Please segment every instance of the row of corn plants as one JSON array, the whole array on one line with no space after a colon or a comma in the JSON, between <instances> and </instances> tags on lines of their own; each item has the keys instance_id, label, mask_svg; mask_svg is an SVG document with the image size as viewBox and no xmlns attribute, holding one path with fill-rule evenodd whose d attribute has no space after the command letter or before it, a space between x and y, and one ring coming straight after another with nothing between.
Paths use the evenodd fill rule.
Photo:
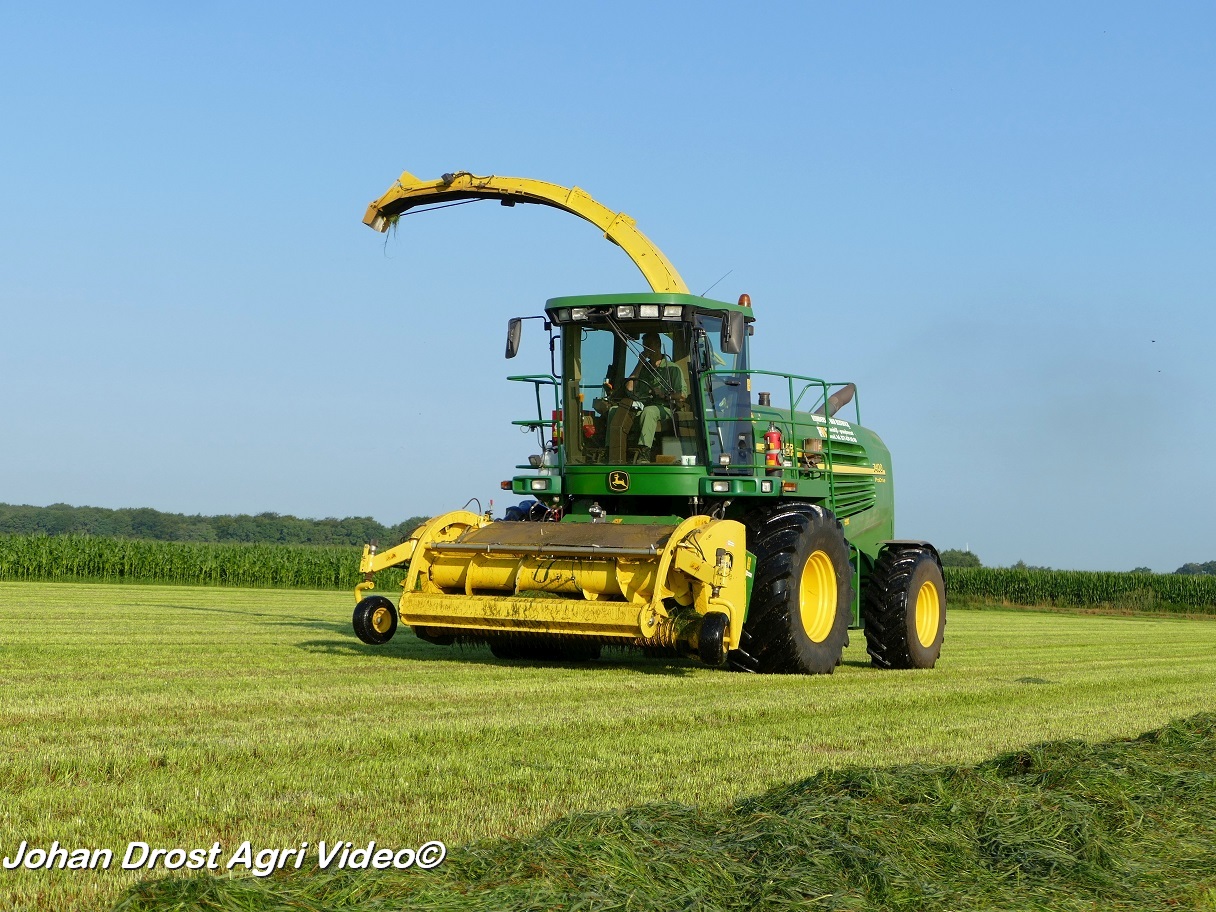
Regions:
<instances>
[{"instance_id":1,"label":"row of corn plants","mask_svg":"<svg viewBox=\"0 0 1216 912\"><path fill-rule=\"evenodd\" d=\"M6 536L0 536L0 581L44 581L131 582L213 586L327 589L352 589L358 581L359 548L326 546L182 542L113 539L87 536ZM377 575L377 588L390 589L398 585L403 572L391 569Z\"/></svg>"},{"instance_id":2,"label":"row of corn plants","mask_svg":"<svg viewBox=\"0 0 1216 912\"><path fill-rule=\"evenodd\" d=\"M1052 570L1026 570L1007 568L946 568L946 580L950 596L1027 605L1053 605L1067 607L1108 607L1138 611L1181 611L1216 614L1216 576L1198 575Z\"/></svg>"},{"instance_id":3,"label":"row of corn plants","mask_svg":"<svg viewBox=\"0 0 1216 912\"><path fill-rule=\"evenodd\" d=\"M60 581L129 582L279 588L349 589L358 582L359 549L349 547L128 540L85 536L30 536L0 535L0 581ZM946 576L950 597L1022 604L1073 607L1107 606L1131 610L1216 612L1216 576L991 568L946 568ZM379 590L395 591L403 574L400 568L379 573L376 580Z\"/></svg>"}]
</instances>

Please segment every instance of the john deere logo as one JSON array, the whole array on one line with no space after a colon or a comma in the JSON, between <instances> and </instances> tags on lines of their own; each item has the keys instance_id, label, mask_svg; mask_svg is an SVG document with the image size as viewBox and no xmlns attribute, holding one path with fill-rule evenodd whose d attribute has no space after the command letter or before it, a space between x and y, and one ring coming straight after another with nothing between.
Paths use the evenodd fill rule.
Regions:
<instances>
[{"instance_id":1,"label":"john deere logo","mask_svg":"<svg viewBox=\"0 0 1216 912\"><path fill-rule=\"evenodd\" d=\"M627 472L623 471L613 471L609 473L607 480L609 489L615 492L622 492L628 490L629 486L629 477Z\"/></svg>"}]
</instances>

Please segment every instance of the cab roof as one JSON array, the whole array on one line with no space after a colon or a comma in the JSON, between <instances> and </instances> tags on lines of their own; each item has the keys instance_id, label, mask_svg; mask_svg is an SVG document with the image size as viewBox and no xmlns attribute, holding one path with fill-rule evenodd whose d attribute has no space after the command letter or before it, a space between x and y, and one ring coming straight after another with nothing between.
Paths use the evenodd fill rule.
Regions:
<instances>
[{"instance_id":1,"label":"cab roof","mask_svg":"<svg viewBox=\"0 0 1216 912\"><path fill-rule=\"evenodd\" d=\"M661 293L637 292L630 293L565 296L553 298L546 301L545 310L550 311L560 308L613 306L617 305L640 304L679 305L707 312L740 311L754 320L753 308L689 294L677 293Z\"/></svg>"}]
</instances>

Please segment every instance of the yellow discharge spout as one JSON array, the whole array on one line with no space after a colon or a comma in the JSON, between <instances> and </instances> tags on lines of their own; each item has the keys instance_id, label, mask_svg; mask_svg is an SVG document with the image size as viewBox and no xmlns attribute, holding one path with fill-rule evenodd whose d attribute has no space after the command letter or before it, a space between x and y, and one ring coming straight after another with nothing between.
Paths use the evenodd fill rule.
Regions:
<instances>
[{"instance_id":1,"label":"yellow discharge spout","mask_svg":"<svg viewBox=\"0 0 1216 912\"><path fill-rule=\"evenodd\" d=\"M479 199L498 199L507 207L522 203L540 204L570 213L590 222L601 230L606 238L621 248L641 272L654 292L688 293L688 288L673 265L656 245L638 229L634 220L623 212L616 212L604 206L578 187L570 188L534 179L493 175L479 176L462 171L445 174L438 180L423 180L405 171L387 192L368 206L363 221L375 230L385 233L399 216L414 207Z\"/></svg>"}]
</instances>

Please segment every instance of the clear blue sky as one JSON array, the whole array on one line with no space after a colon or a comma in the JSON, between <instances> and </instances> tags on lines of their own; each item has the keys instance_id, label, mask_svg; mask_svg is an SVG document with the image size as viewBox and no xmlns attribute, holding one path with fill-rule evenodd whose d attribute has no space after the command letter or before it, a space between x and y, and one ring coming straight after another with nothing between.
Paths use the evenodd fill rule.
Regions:
<instances>
[{"instance_id":1,"label":"clear blue sky","mask_svg":"<svg viewBox=\"0 0 1216 912\"><path fill-rule=\"evenodd\" d=\"M572 183L633 216L698 292L731 269L713 296L752 295L758 318L755 365L859 382L864 419L892 448L900 535L973 550L986 562L1116 570L1214 559L1216 367L1216 8L1208 3L647 4L367 4L6 4L0 12L0 342L0 502L152 506L167 511L371 515L388 522L488 499L532 448L508 423L528 411L528 392L502 378L546 364L534 335L516 363L501 360L505 319L538 311L549 296L644 288L633 265L590 226L553 210L476 205L408 218L390 242L361 225L362 210L405 169L427 178L458 168Z\"/></svg>"}]
</instances>

